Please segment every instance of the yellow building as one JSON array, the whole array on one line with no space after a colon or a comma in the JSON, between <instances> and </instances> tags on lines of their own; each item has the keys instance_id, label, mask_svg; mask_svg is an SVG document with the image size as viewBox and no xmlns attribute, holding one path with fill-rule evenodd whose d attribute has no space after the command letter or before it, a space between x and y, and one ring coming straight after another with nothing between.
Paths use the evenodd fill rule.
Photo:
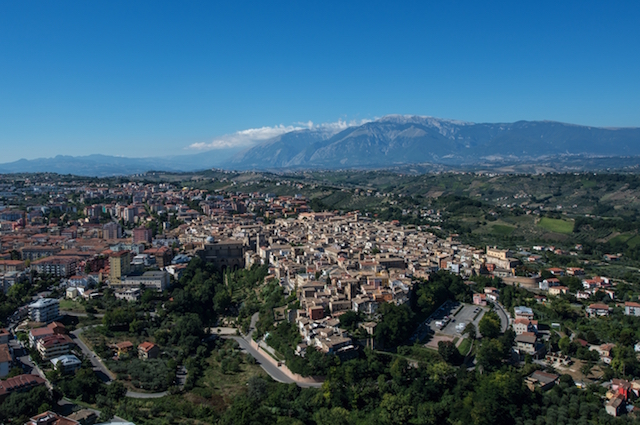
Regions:
<instances>
[{"instance_id":1,"label":"yellow building","mask_svg":"<svg viewBox=\"0 0 640 425\"><path fill-rule=\"evenodd\" d=\"M109 278L111 284L116 284L120 283L122 275L123 277L130 273L130 269L131 255L130 251L118 251L110 255L109 259L110 267L110 271Z\"/></svg>"}]
</instances>

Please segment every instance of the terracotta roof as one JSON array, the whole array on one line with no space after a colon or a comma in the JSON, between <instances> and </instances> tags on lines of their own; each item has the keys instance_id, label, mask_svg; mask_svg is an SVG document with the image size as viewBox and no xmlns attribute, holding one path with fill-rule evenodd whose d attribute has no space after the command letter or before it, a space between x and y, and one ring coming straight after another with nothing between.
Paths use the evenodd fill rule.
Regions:
<instances>
[{"instance_id":1,"label":"terracotta roof","mask_svg":"<svg viewBox=\"0 0 640 425\"><path fill-rule=\"evenodd\" d=\"M49 348L55 346L74 343L67 335L63 335L55 334L56 335L47 336L38 341L38 344L42 345L45 348Z\"/></svg>"},{"instance_id":2,"label":"terracotta roof","mask_svg":"<svg viewBox=\"0 0 640 425\"><path fill-rule=\"evenodd\" d=\"M8 344L0 344L0 363L7 363L12 361L12 357L9 349Z\"/></svg>"},{"instance_id":3,"label":"terracotta roof","mask_svg":"<svg viewBox=\"0 0 640 425\"><path fill-rule=\"evenodd\" d=\"M116 347L119 349L126 349L133 348L133 344L129 341L126 341L118 343L117 342Z\"/></svg>"},{"instance_id":4,"label":"terracotta roof","mask_svg":"<svg viewBox=\"0 0 640 425\"><path fill-rule=\"evenodd\" d=\"M145 341L138 346L138 349L142 349L143 351L147 352L156 347L156 345L150 342Z\"/></svg>"},{"instance_id":5,"label":"terracotta roof","mask_svg":"<svg viewBox=\"0 0 640 425\"><path fill-rule=\"evenodd\" d=\"M0 381L0 396L4 395L23 388L31 387L44 384L45 380L39 376L28 374L24 374L9 378L4 381Z\"/></svg>"},{"instance_id":6,"label":"terracotta roof","mask_svg":"<svg viewBox=\"0 0 640 425\"><path fill-rule=\"evenodd\" d=\"M53 335L53 330L47 326L47 327L32 329L30 332L33 337L42 337L50 335Z\"/></svg>"}]
</instances>

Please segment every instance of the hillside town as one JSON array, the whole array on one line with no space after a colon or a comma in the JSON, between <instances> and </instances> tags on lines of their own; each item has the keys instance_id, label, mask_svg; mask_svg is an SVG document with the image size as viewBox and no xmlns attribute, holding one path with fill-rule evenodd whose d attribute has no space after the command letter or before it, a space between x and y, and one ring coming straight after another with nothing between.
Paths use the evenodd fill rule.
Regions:
<instances>
[{"instance_id":1,"label":"hillside town","mask_svg":"<svg viewBox=\"0 0 640 425\"><path fill-rule=\"evenodd\" d=\"M127 303L140 303L146 292L166 293L181 277L194 257L224 273L266 266L263 283L275 282L285 295L297 305L273 310L275 319L293 324L301 336L294 353L303 359L311 350L338 357L343 361L356 357L364 345L373 349L389 348L375 338L381 304L408 305L415 301L417 287L428 283L441 270L460 277L473 294L468 303L438 309L423 324L437 338L423 345L437 351L442 340L460 347L465 343L466 325L477 326L487 311L499 312L501 332L514 331L510 359L514 364L533 362L558 373L536 371L525 379L528 388L548 390L567 372L581 387L604 374L588 377L595 364L615 365L615 342L585 337L577 329L572 332L562 323L536 317L533 308L523 305L503 305L502 291L525 290L539 306L552 305L556 298L571 300L571 307L588 320L602 320L617 310L627 316L640 316L640 299L617 294L618 281L605 276L590 276L580 267L540 266L543 251L559 252L552 246L521 247L517 251L490 246L474 247L459 243L455 234L439 238L429 225L401 225L399 221L379 221L366 212L313 211L304 195L280 196L268 193L219 190L212 192L164 183L94 183L62 182L35 178L0 185L0 288L5 295L16 291L27 282L47 282L31 300L5 312L7 328L0 333L0 403L10 394L39 386L53 387L43 369L26 359L23 348L38 355L40 361L63 374L75 374L87 357L97 358L60 320L67 314L60 303L99 300L107 294ZM633 402L640 393L640 381L614 378L600 382L607 388L606 410L612 417L635 412ZM110 345L113 358L157 359L165 348L151 338L135 344L128 340ZM349 312L361 318L358 332L345 328L340 317ZM255 343L258 350L275 354L266 335ZM478 277L507 286L478 285ZM287 365L277 360L277 367L286 371ZM40 417L33 417L32 423L44 423ZM636 352L640 352L640 342L634 341ZM152 314L161 314L159 303ZM614 254L604 260L616 261ZM590 368L572 366L577 362Z\"/></svg>"}]
</instances>

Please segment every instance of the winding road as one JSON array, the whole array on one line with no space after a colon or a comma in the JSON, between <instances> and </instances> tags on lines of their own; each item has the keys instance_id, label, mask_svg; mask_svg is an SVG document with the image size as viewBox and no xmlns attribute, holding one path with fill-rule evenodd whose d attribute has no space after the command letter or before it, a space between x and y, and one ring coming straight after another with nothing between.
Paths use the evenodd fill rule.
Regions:
<instances>
[{"instance_id":1,"label":"winding road","mask_svg":"<svg viewBox=\"0 0 640 425\"><path fill-rule=\"evenodd\" d=\"M235 328L227 328L223 327L217 328L211 328L211 333L218 333L223 338L237 341L241 349L252 356L271 378L278 382L289 384L294 383L303 388L308 388L313 387L318 388L322 386L322 382L309 382L297 379L284 372L282 368L287 366L276 366L271 359L267 357L268 354L256 349L251 345L251 341L259 315L257 312L252 317L249 332L246 336L238 336Z\"/></svg>"},{"instance_id":2,"label":"winding road","mask_svg":"<svg viewBox=\"0 0 640 425\"><path fill-rule=\"evenodd\" d=\"M509 315L504 308L500 303L497 302L493 304L497 307L495 310L499 316L501 321L501 330L504 334L508 328L510 322Z\"/></svg>"},{"instance_id":3,"label":"winding road","mask_svg":"<svg viewBox=\"0 0 640 425\"><path fill-rule=\"evenodd\" d=\"M215 327L209 328L209 333L218 335L223 338L230 339L237 341L241 349L251 355L260 365L275 381L288 384L294 383L301 387L305 388L314 387L318 388L322 386L322 383L314 382L307 382L302 380L296 379L283 371L282 367L275 365L271 359L266 357L269 355L254 348L251 344L251 337L255 329L255 325L258 319L257 313L252 316L249 334L242 336L238 336L236 328L220 327ZM71 337L87 358L89 358L96 373L108 386L115 378L113 374L106 366L103 362L82 340L80 336L85 330L100 325L90 325L71 332ZM126 397L141 399L160 398L166 396L169 392L146 393L127 391Z\"/></svg>"}]
</instances>

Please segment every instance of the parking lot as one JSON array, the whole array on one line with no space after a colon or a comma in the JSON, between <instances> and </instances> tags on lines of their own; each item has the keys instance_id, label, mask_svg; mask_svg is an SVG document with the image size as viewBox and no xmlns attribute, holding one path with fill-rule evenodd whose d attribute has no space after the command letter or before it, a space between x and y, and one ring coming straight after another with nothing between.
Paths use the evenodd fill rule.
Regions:
<instances>
[{"instance_id":1,"label":"parking lot","mask_svg":"<svg viewBox=\"0 0 640 425\"><path fill-rule=\"evenodd\" d=\"M468 304L463 304L453 301L447 301L423 323L419 327L415 334L410 338L410 342L429 340L431 344L440 339L451 340L455 337L461 335L466 324L472 322L477 326L480 319L489 308ZM436 322L446 320L447 316L449 319L445 326L439 327Z\"/></svg>"},{"instance_id":2,"label":"parking lot","mask_svg":"<svg viewBox=\"0 0 640 425\"><path fill-rule=\"evenodd\" d=\"M461 308L459 303L447 303L438 310L431 318L428 324L431 332L454 336L461 335L465 326L469 323L473 323L477 326L479 321L486 311L486 307L482 307L468 304L463 304Z\"/></svg>"}]
</instances>

